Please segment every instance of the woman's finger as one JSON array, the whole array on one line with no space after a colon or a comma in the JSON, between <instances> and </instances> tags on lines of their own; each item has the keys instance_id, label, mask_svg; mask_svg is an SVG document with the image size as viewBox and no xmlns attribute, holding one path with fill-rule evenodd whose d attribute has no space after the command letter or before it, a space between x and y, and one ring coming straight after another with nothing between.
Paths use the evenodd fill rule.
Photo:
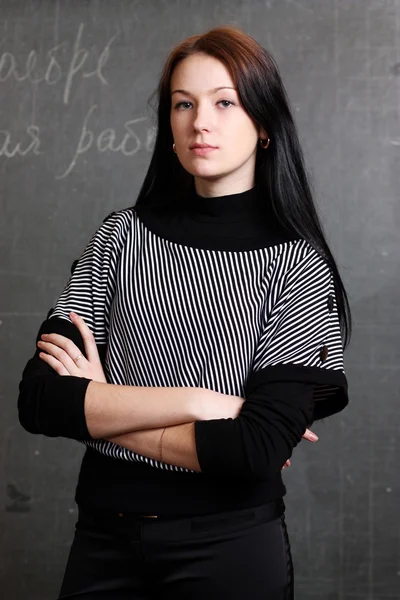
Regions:
<instances>
[{"instance_id":1,"label":"woman's finger","mask_svg":"<svg viewBox=\"0 0 400 600\"><path fill-rule=\"evenodd\" d=\"M96 360L99 360L99 356L96 343L92 332L87 325L82 317L76 313L72 312L69 315L72 321L79 331L82 337L84 344L86 356L89 362L92 362Z\"/></svg>"},{"instance_id":2,"label":"woman's finger","mask_svg":"<svg viewBox=\"0 0 400 600\"><path fill-rule=\"evenodd\" d=\"M302 437L305 439L309 440L307 441L315 442L319 439L317 435L307 428L305 432Z\"/></svg>"},{"instance_id":3,"label":"woman's finger","mask_svg":"<svg viewBox=\"0 0 400 600\"><path fill-rule=\"evenodd\" d=\"M54 370L60 375L64 376L67 375L71 375L68 371L61 362L60 362L54 357L50 355L43 352L39 352L39 357L45 362Z\"/></svg>"},{"instance_id":4,"label":"woman's finger","mask_svg":"<svg viewBox=\"0 0 400 600\"><path fill-rule=\"evenodd\" d=\"M81 354L79 350L72 341L57 334L46 334L42 336L51 341L46 341L42 340L37 343L40 350L43 350L52 356L65 367L69 374L76 375L78 370L78 366L74 360L80 354ZM83 356L80 360L87 360Z\"/></svg>"},{"instance_id":5,"label":"woman's finger","mask_svg":"<svg viewBox=\"0 0 400 600\"><path fill-rule=\"evenodd\" d=\"M94 339L90 331L82 319L79 323L79 330L84 342L84 348L81 353L80 348L69 338L56 333L43 334L40 342L38 342L38 347L46 351L60 362L65 368L71 376L83 377L100 382L107 383L107 381ZM82 352L88 352L93 359L89 361ZM72 320L77 318L74 315Z\"/></svg>"},{"instance_id":6,"label":"woman's finger","mask_svg":"<svg viewBox=\"0 0 400 600\"><path fill-rule=\"evenodd\" d=\"M56 346L65 351L72 360L81 354L80 350L72 340L60 334L54 333L50 333L48 334L42 334L41 340L47 343L50 343Z\"/></svg>"}]
</instances>

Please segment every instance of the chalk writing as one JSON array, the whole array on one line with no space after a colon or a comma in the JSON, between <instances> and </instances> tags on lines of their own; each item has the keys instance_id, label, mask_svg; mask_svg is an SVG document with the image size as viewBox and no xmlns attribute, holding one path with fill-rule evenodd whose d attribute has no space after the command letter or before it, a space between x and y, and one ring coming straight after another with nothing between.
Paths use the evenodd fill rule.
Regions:
<instances>
[{"instance_id":1,"label":"chalk writing","mask_svg":"<svg viewBox=\"0 0 400 600\"><path fill-rule=\"evenodd\" d=\"M148 128L147 132L146 143L146 150L150 152L152 152L154 148L157 130L158 129L154 126Z\"/></svg>"},{"instance_id":2,"label":"chalk writing","mask_svg":"<svg viewBox=\"0 0 400 600\"><path fill-rule=\"evenodd\" d=\"M111 47L118 34L112 36L100 52L85 48L83 41L84 24L80 22L74 42L69 44L65 41L52 47L43 54L31 49L24 60L17 59L12 52L4 51L0 56L0 85L11 80L19 84L26 82L35 86L31 119L35 117L36 93L39 85L54 86L63 80L62 101L64 105L69 105L74 83L81 79L95 78L103 85L108 85L104 70L111 53ZM100 130L89 122L98 105L94 103L87 111L80 130L77 134L77 142L70 161L62 173L56 176L56 179L64 179L73 171L80 158L92 149L100 153L119 153L127 157L135 155L143 147L149 152L153 151L157 128L148 125L143 132L143 123L146 117L131 119L124 122L122 132L109 126ZM40 137L41 131L36 124L32 123L25 128L22 139L16 141L16 135L8 129L0 129L0 156L8 159L42 154Z\"/></svg>"},{"instance_id":3,"label":"chalk writing","mask_svg":"<svg viewBox=\"0 0 400 600\"><path fill-rule=\"evenodd\" d=\"M12 147L12 135L10 131L6 130L0 130L0 156L4 156L11 159L17 155L21 156L25 156L30 153L38 155L42 153L39 150L40 143L39 136L39 129L36 125L31 125L26 128L26 132L31 140L24 149L20 141Z\"/></svg>"},{"instance_id":4,"label":"chalk writing","mask_svg":"<svg viewBox=\"0 0 400 600\"><path fill-rule=\"evenodd\" d=\"M103 85L108 85L103 70L110 56L111 43L117 38L117 33L109 40L96 59L95 68L90 71L85 71L90 54L90 51L81 46L84 24L80 23L76 38L72 47L72 52L67 66L63 66L63 56L68 48L68 44L64 42L53 47L47 52L47 64L40 69L38 65L38 56L35 50L30 50L24 65L19 66L15 57L11 52L5 51L0 56L0 83L5 82L13 78L16 82L21 83L25 81L35 84L44 83L48 85L54 85L58 83L65 72L66 74L63 93L63 103L68 104L71 96L71 92L74 79L80 71L83 78L97 77Z\"/></svg>"},{"instance_id":5,"label":"chalk writing","mask_svg":"<svg viewBox=\"0 0 400 600\"><path fill-rule=\"evenodd\" d=\"M110 128L104 129L96 135L88 125L89 120L98 105L93 105L89 110L84 120L79 139L73 158L64 172L60 175L56 176L56 179L62 179L66 177L71 173L75 166L79 157L87 152L94 146L102 153L107 151L114 152L119 152L125 156L133 156L141 149L142 143L138 135L134 130L134 126L141 122L145 121L147 117L140 117L125 122L124 127L125 133L119 144L117 141L117 134L114 128ZM153 142L154 134L151 128L147 133L146 148L150 148Z\"/></svg>"}]
</instances>

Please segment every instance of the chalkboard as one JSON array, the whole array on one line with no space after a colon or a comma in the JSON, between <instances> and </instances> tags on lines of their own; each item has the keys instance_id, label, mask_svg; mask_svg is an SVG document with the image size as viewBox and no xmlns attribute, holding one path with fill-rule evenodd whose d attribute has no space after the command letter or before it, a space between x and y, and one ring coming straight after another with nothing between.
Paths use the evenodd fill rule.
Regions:
<instances>
[{"instance_id":1,"label":"chalkboard","mask_svg":"<svg viewBox=\"0 0 400 600\"><path fill-rule=\"evenodd\" d=\"M0 594L7 600L44 600L57 597L77 517L73 498L83 447L70 440L29 435L18 423L16 404L22 368L33 352L38 327L64 287L71 265L108 212L134 205L148 165L154 143L155 123L150 100L167 53L183 38L223 23L239 26L265 46L278 62L293 108L308 163L314 177L316 198L330 243L350 296L355 321L353 341L345 356L351 403L347 410L313 427L321 439L315 446L303 441L295 451L290 469L285 470L287 518L295 566L297 600L379 600L400 598L399 489L398 469L400 417L399 403L400 125L399 111L400 71L400 0L378 2L371 0L263 0L219 2L198 1L124 0L0 0L0 112L1 286L0 303L2 431L1 435Z\"/></svg>"}]
</instances>

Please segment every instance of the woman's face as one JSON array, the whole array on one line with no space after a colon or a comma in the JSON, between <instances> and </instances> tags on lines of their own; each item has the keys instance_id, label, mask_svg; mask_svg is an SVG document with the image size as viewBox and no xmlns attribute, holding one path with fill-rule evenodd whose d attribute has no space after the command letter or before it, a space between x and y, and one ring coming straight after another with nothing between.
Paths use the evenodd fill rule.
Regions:
<instances>
[{"instance_id":1,"label":"woman's face","mask_svg":"<svg viewBox=\"0 0 400 600\"><path fill-rule=\"evenodd\" d=\"M249 187L254 185L255 158L259 134L256 126L241 104L233 81L227 69L219 60L204 54L195 54L181 61L174 70L171 79L171 112L170 121L178 158L184 168L198 180L210 181L235 181ZM195 144L208 144L211 148L195 148Z\"/></svg>"}]
</instances>

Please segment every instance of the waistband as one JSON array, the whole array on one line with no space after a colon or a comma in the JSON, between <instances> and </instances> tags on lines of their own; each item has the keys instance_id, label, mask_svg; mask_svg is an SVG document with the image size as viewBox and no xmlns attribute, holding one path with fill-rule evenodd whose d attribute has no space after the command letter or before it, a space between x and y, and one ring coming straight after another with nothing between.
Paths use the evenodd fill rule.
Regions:
<instances>
[{"instance_id":1,"label":"waistband","mask_svg":"<svg viewBox=\"0 0 400 600\"><path fill-rule=\"evenodd\" d=\"M198 532L220 527L229 526L234 527L243 524L251 524L257 522L268 522L276 519L284 514L285 510L284 500L280 499L260 505L241 509L181 517L168 515L150 515L130 513L121 513L96 509L90 507L79 505L79 519L83 521L87 520L95 522L99 525L112 528L134 530L144 527L157 530L157 534L167 534L172 531L176 537L189 531Z\"/></svg>"}]
</instances>

